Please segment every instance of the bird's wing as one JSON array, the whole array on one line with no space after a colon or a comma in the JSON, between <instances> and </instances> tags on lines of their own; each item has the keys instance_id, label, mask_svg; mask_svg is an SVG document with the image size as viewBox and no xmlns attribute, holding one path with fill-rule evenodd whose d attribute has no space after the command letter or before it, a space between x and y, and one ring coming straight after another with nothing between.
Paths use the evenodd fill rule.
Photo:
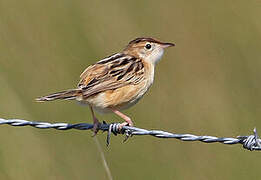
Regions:
<instances>
[{"instance_id":1,"label":"bird's wing","mask_svg":"<svg viewBox=\"0 0 261 180\"><path fill-rule=\"evenodd\" d=\"M144 65L141 59L121 53L119 53L108 57L99 61L95 64L90 66L82 73L80 77L81 79L78 85L79 89L81 89L85 98L103 91L115 89L131 84L137 84L141 82L144 78L145 74Z\"/></svg>"}]
</instances>

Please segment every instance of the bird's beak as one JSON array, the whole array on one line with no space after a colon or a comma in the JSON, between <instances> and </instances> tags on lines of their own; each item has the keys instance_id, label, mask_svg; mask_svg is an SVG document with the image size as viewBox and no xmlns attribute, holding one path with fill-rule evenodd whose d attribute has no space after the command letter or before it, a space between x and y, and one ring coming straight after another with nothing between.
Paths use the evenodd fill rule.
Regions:
<instances>
[{"instance_id":1,"label":"bird's beak","mask_svg":"<svg viewBox=\"0 0 261 180\"><path fill-rule=\"evenodd\" d=\"M176 45L172 43L161 43L161 46L164 48L166 48L171 47Z\"/></svg>"}]
</instances>

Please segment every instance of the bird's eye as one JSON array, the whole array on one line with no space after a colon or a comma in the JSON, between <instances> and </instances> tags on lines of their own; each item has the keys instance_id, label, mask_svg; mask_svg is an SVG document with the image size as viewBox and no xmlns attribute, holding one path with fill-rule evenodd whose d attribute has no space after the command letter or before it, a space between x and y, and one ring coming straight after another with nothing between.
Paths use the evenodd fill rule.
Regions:
<instances>
[{"instance_id":1,"label":"bird's eye","mask_svg":"<svg viewBox=\"0 0 261 180\"><path fill-rule=\"evenodd\" d=\"M150 48L151 50L151 44L147 44L146 43L145 48L149 50Z\"/></svg>"}]
</instances>

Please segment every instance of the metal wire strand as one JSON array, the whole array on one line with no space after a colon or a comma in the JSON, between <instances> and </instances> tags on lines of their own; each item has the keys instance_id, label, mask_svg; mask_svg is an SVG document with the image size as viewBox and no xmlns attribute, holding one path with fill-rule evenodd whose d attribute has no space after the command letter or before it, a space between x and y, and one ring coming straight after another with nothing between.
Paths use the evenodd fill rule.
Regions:
<instances>
[{"instance_id":1,"label":"metal wire strand","mask_svg":"<svg viewBox=\"0 0 261 180\"><path fill-rule=\"evenodd\" d=\"M119 129L119 123L108 124L104 122L99 125L98 129L104 131L108 131L107 138L107 145L109 145L112 132L114 135L121 134L125 134L126 136L125 140L132 136L137 135L148 135L159 138L173 138L184 141L200 141L206 143L212 143L217 142L230 145L235 144L242 144L245 149L252 151L257 150L261 150L261 141L258 135L255 127L253 135L245 136L237 136L236 138L224 137L219 138L214 136L199 136L191 134L177 134L163 131L159 130L148 130L135 127L124 126L122 129ZM13 126L31 126L37 128L43 129L47 129L52 128L58 130L67 130L71 129L84 130L90 130L93 128L93 124L83 123L76 124L60 123L37 122L18 119L6 119L0 118L0 125L7 124Z\"/></svg>"}]
</instances>

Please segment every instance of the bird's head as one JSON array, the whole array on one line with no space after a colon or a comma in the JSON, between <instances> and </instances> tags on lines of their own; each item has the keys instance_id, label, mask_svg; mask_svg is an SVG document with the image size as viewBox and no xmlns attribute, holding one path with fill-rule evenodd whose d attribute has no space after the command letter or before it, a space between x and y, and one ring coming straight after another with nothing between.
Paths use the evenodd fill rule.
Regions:
<instances>
[{"instance_id":1,"label":"bird's head","mask_svg":"<svg viewBox=\"0 0 261 180\"><path fill-rule=\"evenodd\" d=\"M175 44L171 43L165 43L155 39L151 38L147 38L141 37L143 38L137 38L129 42L129 43L125 49L124 48L123 53L135 56L143 59L144 60L152 63L155 64L160 60L164 52L164 50L165 48L175 46Z\"/></svg>"}]
</instances>

